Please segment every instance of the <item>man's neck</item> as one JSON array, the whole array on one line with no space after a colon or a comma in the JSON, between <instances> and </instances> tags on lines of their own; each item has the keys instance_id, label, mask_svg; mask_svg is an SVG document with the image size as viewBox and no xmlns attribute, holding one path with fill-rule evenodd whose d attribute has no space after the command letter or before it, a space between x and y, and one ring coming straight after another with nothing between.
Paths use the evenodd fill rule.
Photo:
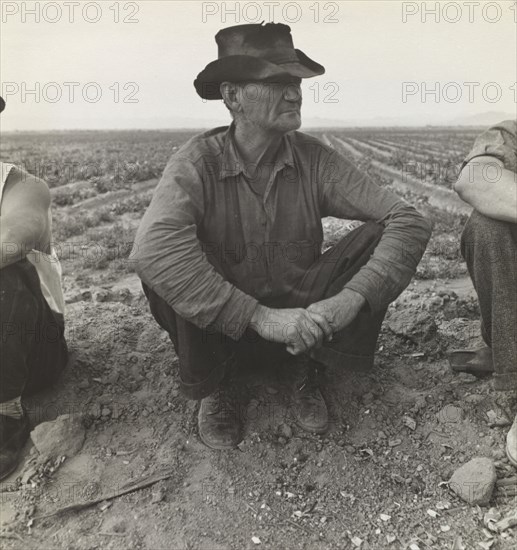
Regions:
<instances>
[{"instance_id":1,"label":"man's neck","mask_svg":"<svg viewBox=\"0 0 517 550\"><path fill-rule=\"evenodd\" d=\"M236 124L234 136L236 146L240 155L246 164L251 164L256 165L271 162L275 155L282 140L283 134L268 132L263 129L244 122Z\"/></svg>"}]
</instances>

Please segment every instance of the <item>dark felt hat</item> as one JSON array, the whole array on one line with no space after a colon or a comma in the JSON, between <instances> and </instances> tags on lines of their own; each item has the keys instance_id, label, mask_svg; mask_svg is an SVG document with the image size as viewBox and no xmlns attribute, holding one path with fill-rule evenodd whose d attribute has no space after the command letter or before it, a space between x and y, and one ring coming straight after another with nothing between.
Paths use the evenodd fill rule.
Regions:
<instances>
[{"instance_id":1,"label":"dark felt hat","mask_svg":"<svg viewBox=\"0 0 517 550\"><path fill-rule=\"evenodd\" d=\"M324 74L325 68L311 59L300 50L294 48L290 27L280 23L268 23L264 24L248 24L229 27L221 30L216 34L215 39L218 46L218 59L208 64L203 71L199 73L194 83L198 95L205 99L222 99L219 89L221 82L228 81L233 82L256 81L281 79L290 76L302 78L308 78Z\"/></svg>"},{"instance_id":2,"label":"dark felt hat","mask_svg":"<svg viewBox=\"0 0 517 550\"><path fill-rule=\"evenodd\" d=\"M4 100L0 95L0 112L1 112L5 109L5 105L6 105Z\"/></svg>"}]
</instances>

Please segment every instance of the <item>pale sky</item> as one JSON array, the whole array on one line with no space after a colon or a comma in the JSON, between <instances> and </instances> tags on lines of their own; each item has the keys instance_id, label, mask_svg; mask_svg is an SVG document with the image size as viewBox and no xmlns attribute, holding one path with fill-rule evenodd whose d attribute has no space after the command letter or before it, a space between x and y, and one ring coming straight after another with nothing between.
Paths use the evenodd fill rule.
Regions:
<instances>
[{"instance_id":1,"label":"pale sky","mask_svg":"<svg viewBox=\"0 0 517 550\"><path fill-rule=\"evenodd\" d=\"M181 126L207 127L228 122L228 114L220 101L204 101L197 96L192 83L197 74L218 55L214 36L223 26L272 20L290 25L295 46L326 67L326 75L304 81L303 117L306 125L316 118L339 121L386 120L401 124L436 124L464 116L494 111L516 113L517 47L516 1L485 2L418 2L384 1L304 2L208 2L164 0L75 2L2 1L0 89L8 107L0 117L1 130L88 128L171 128Z\"/></svg>"}]
</instances>

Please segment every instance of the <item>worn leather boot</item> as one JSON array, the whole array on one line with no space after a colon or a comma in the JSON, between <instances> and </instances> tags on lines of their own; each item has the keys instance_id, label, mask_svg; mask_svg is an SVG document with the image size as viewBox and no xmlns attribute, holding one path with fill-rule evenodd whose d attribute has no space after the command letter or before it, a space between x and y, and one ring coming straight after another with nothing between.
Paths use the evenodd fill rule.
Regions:
<instances>
[{"instance_id":1,"label":"worn leather boot","mask_svg":"<svg viewBox=\"0 0 517 550\"><path fill-rule=\"evenodd\" d=\"M328 428L328 412L326 404L322 395L319 389L317 368L315 363L311 361L307 361L296 366L295 380L291 387L291 410L296 422L303 430L313 433L324 433Z\"/></svg>"},{"instance_id":2,"label":"worn leather boot","mask_svg":"<svg viewBox=\"0 0 517 550\"><path fill-rule=\"evenodd\" d=\"M21 419L11 417L0 414L0 480L2 480L14 471L20 462L21 453L30 433L28 416L24 413Z\"/></svg>"},{"instance_id":3,"label":"worn leather boot","mask_svg":"<svg viewBox=\"0 0 517 550\"><path fill-rule=\"evenodd\" d=\"M213 449L220 450L234 448L241 441L241 425L237 410L237 401L233 392L226 388L220 388L211 395L201 400L198 416L198 425L199 435L204 444Z\"/></svg>"}]
</instances>

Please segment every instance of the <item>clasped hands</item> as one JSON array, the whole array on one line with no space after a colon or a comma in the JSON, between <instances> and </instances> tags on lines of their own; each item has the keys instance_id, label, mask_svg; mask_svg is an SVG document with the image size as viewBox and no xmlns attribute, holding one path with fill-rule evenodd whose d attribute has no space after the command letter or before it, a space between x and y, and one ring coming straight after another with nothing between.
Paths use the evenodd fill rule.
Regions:
<instances>
[{"instance_id":1,"label":"clasped hands","mask_svg":"<svg viewBox=\"0 0 517 550\"><path fill-rule=\"evenodd\" d=\"M320 347L326 342L331 341L335 332L341 330L353 321L366 301L362 295L349 289L345 289L335 296L312 304L306 308L293 308L277 309L258 305L250 322L250 327L266 340L285 344L287 351L293 355L298 355Z\"/></svg>"}]
</instances>

